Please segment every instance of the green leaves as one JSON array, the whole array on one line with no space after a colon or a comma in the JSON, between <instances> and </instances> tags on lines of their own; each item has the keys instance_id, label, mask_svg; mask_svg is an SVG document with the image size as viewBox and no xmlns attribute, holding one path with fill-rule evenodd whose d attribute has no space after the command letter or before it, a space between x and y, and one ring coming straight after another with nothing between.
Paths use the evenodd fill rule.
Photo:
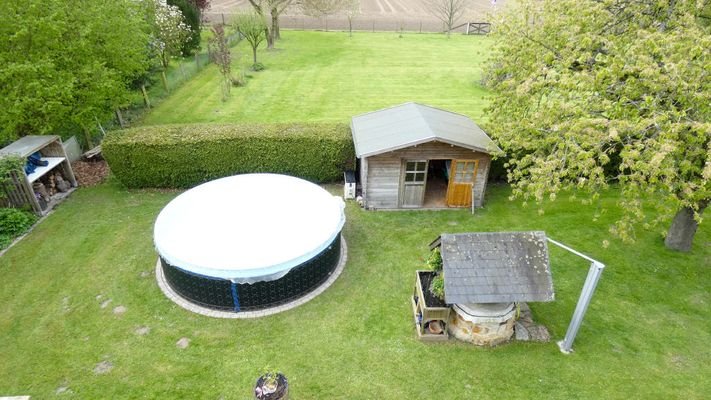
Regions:
<instances>
[{"instance_id":1,"label":"green leaves","mask_svg":"<svg viewBox=\"0 0 711 400\"><path fill-rule=\"evenodd\" d=\"M679 208L690 207L696 210L711 198L709 179L711 142L711 60L707 49L711 48L711 35L697 24L692 1L662 2L615 0L602 1L547 0L543 1L523 1L520 8L503 17L496 25L497 44L489 66L490 85L493 92L488 129L510 157L508 169L515 195L540 201L552 200L559 191L569 188L588 191L590 198L611 181L622 183L624 196L619 205L624 212L612 231L624 239L633 239L635 226L646 223L650 227L662 221L668 221ZM639 198L653 199L648 205Z\"/></svg>"},{"instance_id":2,"label":"green leaves","mask_svg":"<svg viewBox=\"0 0 711 400\"><path fill-rule=\"evenodd\" d=\"M60 129L92 124L126 102L128 94L127 83L145 70L147 40L144 21L137 2L129 0L106 2L83 1L71 3L58 0L29 0L21 2L11 2L0 8L0 18L4 21L0 28L0 36L5 44L0 47L0 62L3 66L0 71L0 142L9 141L21 135L49 133Z\"/></svg>"}]
</instances>

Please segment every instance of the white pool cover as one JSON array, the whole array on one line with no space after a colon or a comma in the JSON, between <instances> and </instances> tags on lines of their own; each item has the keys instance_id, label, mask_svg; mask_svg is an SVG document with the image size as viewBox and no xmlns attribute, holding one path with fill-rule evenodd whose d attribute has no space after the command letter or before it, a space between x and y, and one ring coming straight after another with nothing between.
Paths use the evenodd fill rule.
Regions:
<instances>
[{"instance_id":1,"label":"white pool cover","mask_svg":"<svg viewBox=\"0 0 711 400\"><path fill-rule=\"evenodd\" d=\"M322 188L310 182L290 176L271 174L244 174L218 179L198 186L183 193L170 202L159 214L154 227L154 242L159 255L169 264L187 271L210 277L228 279L236 283L250 283L279 279L292 269L319 254L338 237L345 222L344 205L342 198L331 195Z\"/></svg>"}]
</instances>

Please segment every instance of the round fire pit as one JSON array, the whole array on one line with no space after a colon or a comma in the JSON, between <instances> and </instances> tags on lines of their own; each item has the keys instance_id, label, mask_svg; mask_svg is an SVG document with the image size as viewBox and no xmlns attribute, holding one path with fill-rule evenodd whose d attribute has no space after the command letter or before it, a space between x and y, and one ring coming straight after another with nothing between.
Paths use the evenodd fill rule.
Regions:
<instances>
[{"instance_id":1,"label":"round fire pit","mask_svg":"<svg viewBox=\"0 0 711 400\"><path fill-rule=\"evenodd\" d=\"M244 174L211 181L184 192L169 203L159 214L154 227L154 239L163 276L169 287L181 297L198 306L216 310L238 313L272 308L300 298L323 284L338 265L341 258L341 230L345 222L344 202L313 183L294 177L272 174Z\"/></svg>"}]
</instances>

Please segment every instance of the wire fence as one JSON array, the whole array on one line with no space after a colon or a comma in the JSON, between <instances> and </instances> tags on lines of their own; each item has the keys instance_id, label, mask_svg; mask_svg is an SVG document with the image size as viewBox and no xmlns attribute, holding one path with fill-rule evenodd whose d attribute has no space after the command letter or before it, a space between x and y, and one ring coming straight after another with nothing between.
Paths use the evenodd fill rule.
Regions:
<instances>
[{"instance_id":1,"label":"wire fence","mask_svg":"<svg viewBox=\"0 0 711 400\"><path fill-rule=\"evenodd\" d=\"M155 71L146 81L143 87L139 87L134 90L130 99L129 105L116 111L115 118L98 124L92 132L95 137L101 135L108 130L128 127L139 121L148 110L157 106L175 90L195 76L210 64L213 59L210 46L203 46L200 51L189 57L174 58L165 73L165 81L161 76L161 71ZM230 48L242 40L236 32L227 37Z\"/></svg>"},{"instance_id":2,"label":"wire fence","mask_svg":"<svg viewBox=\"0 0 711 400\"><path fill-rule=\"evenodd\" d=\"M355 31L388 32L442 33L446 31L446 24L434 18L402 17L403 18L388 17L356 16L350 22L346 16L331 16L320 18L305 16L296 16L284 15L279 17L280 28L299 30L346 31L350 29ZM219 13L211 12L206 12L204 16L208 24L219 23L229 23L239 13L231 13L223 12ZM466 33L466 23L452 30L453 33ZM486 22L484 21L470 21L474 22Z\"/></svg>"}]
</instances>

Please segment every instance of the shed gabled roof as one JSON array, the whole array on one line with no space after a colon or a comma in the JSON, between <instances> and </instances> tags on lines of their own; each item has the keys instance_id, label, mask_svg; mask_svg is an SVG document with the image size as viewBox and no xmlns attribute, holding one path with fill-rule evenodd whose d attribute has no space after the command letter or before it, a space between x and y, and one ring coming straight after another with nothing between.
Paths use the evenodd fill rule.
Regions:
<instances>
[{"instance_id":1,"label":"shed gabled roof","mask_svg":"<svg viewBox=\"0 0 711 400\"><path fill-rule=\"evenodd\" d=\"M526 301L552 301L554 297L546 237L544 232L535 231L531 232L503 232L481 233L443 234L432 245L440 247L443 262L445 302L449 304L466 303L492 303Z\"/></svg>"},{"instance_id":2,"label":"shed gabled roof","mask_svg":"<svg viewBox=\"0 0 711 400\"><path fill-rule=\"evenodd\" d=\"M379 154L435 140L487 153L491 153L500 150L487 134L468 117L463 115L416 103L411 102L400 105L352 117L351 128L357 157L361 158Z\"/></svg>"}]
</instances>

